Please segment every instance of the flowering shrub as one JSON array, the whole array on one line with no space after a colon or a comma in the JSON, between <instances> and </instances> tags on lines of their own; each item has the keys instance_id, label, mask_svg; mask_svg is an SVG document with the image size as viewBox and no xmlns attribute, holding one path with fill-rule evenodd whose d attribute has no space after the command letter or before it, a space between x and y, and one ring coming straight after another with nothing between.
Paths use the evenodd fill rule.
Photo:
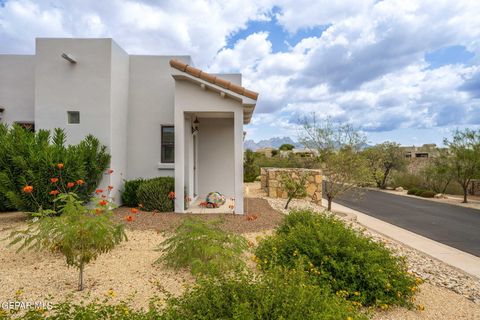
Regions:
<instances>
[{"instance_id":1,"label":"flowering shrub","mask_svg":"<svg viewBox=\"0 0 480 320\"><path fill-rule=\"evenodd\" d=\"M318 283L327 283L337 295L344 297L359 305L371 305L386 308L391 305L400 305L411 306L413 296L416 290L417 280L407 272L407 268L403 259L396 257L382 244L378 243L348 227L342 222L330 216L305 210L301 211L292 211L277 230L275 234L262 240L256 250L257 262L264 271L277 266L294 267L300 258L304 263L304 267Z\"/></svg>"},{"instance_id":2,"label":"flowering shrub","mask_svg":"<svg viewBox=\"0 0 480 320\"><path fill-rule=\"evenodd\" d=\"M56 128L52 136L48 130L40 130L36 132L27 131L21 127L16 125L9 128L4 125L0 125L0 202L8 202L8 206L27 212L36 212L41 209L52 209L54 205L55 194L50 194L51 190L59 190L64 193L67 189L75 192L80 200L84 202L88 201L91 197L110 161L110 157L106 150L94 136L88 136L78 144L65 146L66 135L64 131ZM33 188L29 192L25 192L25 185ZM0 203L0 211L3 207Z\"/></svg>"},{"instance_id":3,"label":"flowering shrub","mask_svg":"<svg viewBox=\"0 0 480 320\"><path fill-rule=\"evenodd\" d=\"M79 270L79 290L83 290L83 273L85 265L93 261L101 254L112 250L117 244L126 239L123 225L115 223L112 218L112 210L114 206L109 200L109 194L105 195L100 192L101 197L97 198L95 208L91 209L85 206L78 196L72 192L65 192L54 196L54 210L41 209L38 213L34 214L35 218L25 230L15 231L10 234L11 241L10 246L20 244L18 251L25 249L44 250L59 252L65 256L68 266L73 266ZM23 192L31 194L33 189L26 185ZM57 211L61 215L57 217Z\"/></svg>"}]
</instances>

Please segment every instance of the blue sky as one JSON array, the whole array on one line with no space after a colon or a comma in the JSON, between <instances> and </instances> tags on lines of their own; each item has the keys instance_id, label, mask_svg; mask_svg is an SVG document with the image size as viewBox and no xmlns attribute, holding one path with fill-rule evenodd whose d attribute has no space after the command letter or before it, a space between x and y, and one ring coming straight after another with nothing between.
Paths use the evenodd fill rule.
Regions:
<instances>
[{"instance_id":1,"label":"blue sky","mask_svg":"<svg viewBox=\"0 0 480 320\"><path fill-rule=\"evenodd\" d=\"M247 138L257 140L278 136L297 137L303 120L315 114L317 118L351 123L367 134L370 143L392 140L404 144L440 143L457 128L479 128L480 124L480 7L480 1L348 0L237 0L223 1L191 0L143 1L127 0L79 1L42 0L0 0L0 53L34 53L34 37L112 37L130 54L190 54L198 67L213 72L242 72L244 86L261 93L251 125L246 126Z\"/></svg>"}]
</instances>

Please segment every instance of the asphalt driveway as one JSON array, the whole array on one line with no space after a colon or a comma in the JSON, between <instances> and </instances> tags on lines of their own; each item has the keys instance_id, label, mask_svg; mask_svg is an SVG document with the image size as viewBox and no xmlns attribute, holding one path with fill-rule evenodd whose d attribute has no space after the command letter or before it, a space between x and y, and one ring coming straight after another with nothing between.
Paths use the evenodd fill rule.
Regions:
<instances>
[{"instance_id":1,"label":"asphalt driveway","mask_svg":"<svg viewBox=\"0 0 480 320\"><path fill-rule=\"evenodd\" d=\"M333 201L350 208L351 208L423 236L480 257L480 210L473 209L446 204L438 203L432 201L396 195L374 190L364 190L363 194L360 198L352 196L351 194L346 194Z\"/></svg>"}]
</instances>

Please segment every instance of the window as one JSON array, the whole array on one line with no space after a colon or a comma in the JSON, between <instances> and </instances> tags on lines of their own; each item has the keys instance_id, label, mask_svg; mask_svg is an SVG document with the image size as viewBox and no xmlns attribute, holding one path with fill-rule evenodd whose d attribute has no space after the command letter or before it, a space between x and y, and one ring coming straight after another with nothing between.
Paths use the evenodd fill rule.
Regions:
<instances>
[{"instance_id":1,"label":"window","mask_svg":"<svg viewBox=\"0 0 480 320\"><path fill-rule=\"evenodd\" d=\"M79 124L80 122L80 115L79 111L67 111L68 119L68 124Z\"/></svg>"},{"instance_id":2,"label":"window","mask_svg":"<svg viewBox=\"0 0 480 320\"><path fill-rule=\"evenodd\" d=\"M174 127L172 126L162 126L161 129L161 162L164 163L174 163Z\"/></svg>"},{"instance_id":3,"label":"window","mask_svg":"<svg viewBox=\"0 0 480 320\"><path fill-rule=\"evenodd\" d=\"M15 123L19 125L23 128L28 131L34 132L35 131L35 127L34 122L17 122Z\"/></svg>"}]
</instances>

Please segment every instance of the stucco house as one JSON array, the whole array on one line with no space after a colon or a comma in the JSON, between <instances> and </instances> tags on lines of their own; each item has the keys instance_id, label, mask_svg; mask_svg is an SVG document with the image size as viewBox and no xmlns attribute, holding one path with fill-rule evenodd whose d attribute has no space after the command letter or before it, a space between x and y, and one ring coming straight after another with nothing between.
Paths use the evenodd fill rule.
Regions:
<instances>
[{"instance_id":1,"label":"stucco house","mask_svg":"<svg viewBox=\"0 0 480 320\"><path fill-rule=\"evenodd\" d=\"M116 173L103 179L102 186L113 185L118 193L114 195L117 200L124 180L162 176L174 176L176 197L175 212L184 212L184 198L189 196L194 204L211 191L221 192L228 198L235 198L235 213L243 213L243 125L250 122L259 94L242 87L240 74L209 74L193 67L189 56L162 56L130 55L111 39L37 38L35 55L0 55L0 121L7 124L18 123L38 129L64 128L68 135L68 143L77 143L88 134L93 134L107 146L112 157L111 167Z\"/></svg>"}]
</instances>

